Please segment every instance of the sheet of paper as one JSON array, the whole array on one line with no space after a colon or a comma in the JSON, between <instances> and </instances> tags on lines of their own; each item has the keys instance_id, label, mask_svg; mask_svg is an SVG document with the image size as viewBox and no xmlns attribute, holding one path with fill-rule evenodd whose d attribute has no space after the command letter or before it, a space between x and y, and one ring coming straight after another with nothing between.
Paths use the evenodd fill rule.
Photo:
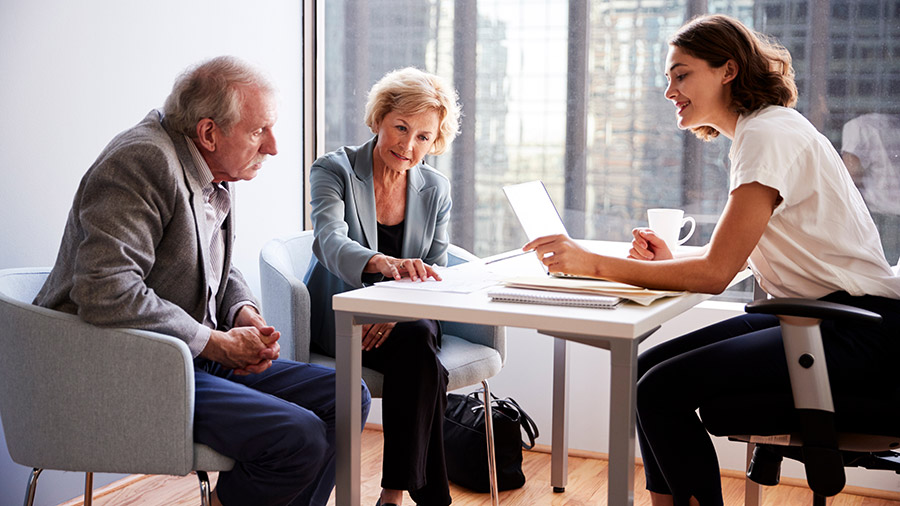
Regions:
<instances>
[{"instance_id":1,"label":"sheet of paper","mask_svg":"<svg viewBox=\"0 0 900 506\"><path fill-rule=\"evenodd\" d=\"M482 263L476 261L449 267L434 266L441 278L441 282L430 278L425 281L413 281L408 278L400 280L387 280L376 284L380 286L395 288L454 293L469 293L481 290L499 284L501 277L490 270Z\"/></svg>"}]
</instances>

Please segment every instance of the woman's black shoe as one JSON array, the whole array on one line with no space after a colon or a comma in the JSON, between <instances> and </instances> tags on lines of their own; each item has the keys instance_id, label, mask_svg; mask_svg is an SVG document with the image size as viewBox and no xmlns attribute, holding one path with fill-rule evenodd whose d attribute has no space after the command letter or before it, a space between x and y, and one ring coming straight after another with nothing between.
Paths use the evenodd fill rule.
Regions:
<instances>
[{"instance_id":1,"label":"woman's black shoe","mask_svg":"<svg viewBox=\"0 0 900 506\"><path fill-rule=\"evenodd\" d=\"M380 497L376 503L376 506L398 506L394 503L386 503L382 504Z\"/></svg>"}]
</instances>

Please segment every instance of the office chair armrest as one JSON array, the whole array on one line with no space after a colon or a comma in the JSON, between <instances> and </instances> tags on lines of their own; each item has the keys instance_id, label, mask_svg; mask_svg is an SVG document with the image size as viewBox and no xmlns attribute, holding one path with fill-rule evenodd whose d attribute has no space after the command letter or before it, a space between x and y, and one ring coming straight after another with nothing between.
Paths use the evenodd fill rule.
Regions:
<instances>
[{"instance_id":1,"label":"office chair armrest","mask_svg":"<svg viewBox=\"0 0 900 506\"><path fill-rule=\"evenodd\" d=\"M759 299L744 306L748 313L772 314L779 317L787 362L791 381L795 407L802 410L817 410L832 413L834 410L819 323L823 319L852 319L861 321L878 322L882 320L881 316L875 313L851 306L818 300L794 298Z\"/></svg>"},{"instance_id":2,"label":"office chair armrest","mask_svg":"<svg viewBox=\"0 0 900 506\"><path fill-rule=\"evenodd\" d=\"M290 259L285 251L279 249L273 244L267 244L261 252L259 261L263 315L267 322L281 332L282 336L280 340L282 358L304 362L309 362L310 336L310 298L308 290L302 280L295 275Z\"/></svg>"},{"instance_id":3,"label":"office chair armrest","mask_svg":"<svg viewBox=\"0 0 900 506\"><path fill-rule=\"evenodd\" d=\"M772 299L762 299L748 303L745 307L745 311L749 313L757 313L784 316L791 316L821 319L854 319L878 323L882 321L882 317L876 313L847 305L813 299L791 298L776 298Z\"/></svg>"},{"instance_id":4,"label":"office chair armrest","mask_svg":"<svg viewBox=\"0 0 900 506\"><path fill-rule=\"evenodd\" d=\"M5 351L0 354L0 411L10 454L14 461L27 466L64 470L125 473L187 474L191 470L193 459L193 425L194 381L192 357L186 344L179 339L147 331L100 328L85 323L76 316L6 299L0 302L0 318L17 330L3 329L0 345Z\"/></svg>"}]
</instances>

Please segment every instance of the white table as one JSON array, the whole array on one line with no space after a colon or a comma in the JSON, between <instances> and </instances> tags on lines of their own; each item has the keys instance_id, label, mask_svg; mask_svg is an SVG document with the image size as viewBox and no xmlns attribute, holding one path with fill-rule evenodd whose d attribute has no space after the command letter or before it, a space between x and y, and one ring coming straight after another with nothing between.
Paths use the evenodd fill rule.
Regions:
<instances>
[{"instance_id":1,"label":"white table","mask_svg":"<svg viewBox=\"0 0 900 506\"><path fill-rule=\"evenodd\" d=\"M635 391L638 345L665 322L710 297L702 294L690 294L659 300L647 307L628 302L613 310L491 302L483 290L471 293L444 293L373 286L337 295L332 299L336 317L337 424L337 455L336 506L360 506L361 346L361 325L374 322L418 319L422 318L499 326L530 328L554 338L552 457L551 485L558 491L563 491L567 481L568 434L566 421L568 408L567 342L572 341L610 350L611 356L608 505L633 505L635 433ZM520 274L527 275L541 268L532 254L503 261L519 267ZM627 243L591 242L591 248L624 257L628 248ZM735 281L748 277L743 272Z\"/></svg>"}]
</instances>

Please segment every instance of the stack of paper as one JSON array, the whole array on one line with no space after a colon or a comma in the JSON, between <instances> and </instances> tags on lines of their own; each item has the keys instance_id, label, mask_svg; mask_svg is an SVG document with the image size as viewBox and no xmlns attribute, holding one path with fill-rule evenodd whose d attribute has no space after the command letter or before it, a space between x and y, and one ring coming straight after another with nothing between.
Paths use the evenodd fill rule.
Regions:
<instances>
[{"instance_id":1,"label":"stack of paper","mask_svg":"<svg viewBox=\"0 0 900 506\"><path fill-rule=\"evenodd\" d=\"M508 287L574 293L606 295L630 300L642 305L647 305L660 298L680 295L685 292L675 291L653 290L627 284L603 280L564 278L549 276L533 276L504 279L503 284Z\"/></svg>"}]
</instances>

